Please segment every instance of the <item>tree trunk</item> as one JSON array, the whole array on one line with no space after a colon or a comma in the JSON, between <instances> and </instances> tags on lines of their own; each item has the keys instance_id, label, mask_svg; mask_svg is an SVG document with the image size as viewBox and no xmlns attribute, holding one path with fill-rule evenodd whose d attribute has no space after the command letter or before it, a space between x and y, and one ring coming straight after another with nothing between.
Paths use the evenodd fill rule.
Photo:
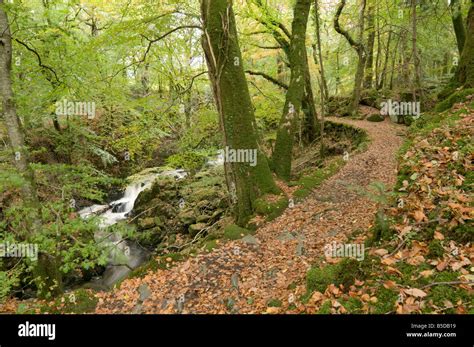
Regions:
<instances>
[{"instance_id":1,"label":"tree trunk","mask_svg":"<svg viewBox=\"0 0 474 347\"><path fill-rule=\"evenodd\" d=\"M316 137L318 126L316 108L314 102L314 96L312 86L307 54L305 50L305 58L306 63L304 67L304 93L302 97L302 108L304 112L304 120L302 130L302 136L306 143L312 143ZM270 14L261 0L254 0L256 5L258 6L263 13L263 16L255 19L269 30L272 34L275 40L280 46L289 60L290 71L292 68L290 55L291 47L291 35L284 25L274 18Z\"/></svg>"},{"instance_id":2,"label":"tree trunk","mask_svg":"<svg viewBox=\"0 0 474 347\"><path fill-rule=\"evenodd\" d=\"M390 47L392 34L392 30L390 30L388 35L387 44L385 52L385 57L383 67L381 73L381 74L378 78L377 86L377 90L379 90L383 88L385 83L386 75L389 61L390 53Z\"/></svg>"},{"instance_id":3,"label":"tree trunk","mask_svg":"<svg viewBox=\"0 0 474 347\"><path fill-rule=\"evenodd\" d=\"M267 193L279 194L279 190L275 184L265 156L261 152L258 147L255 117L243 66L231 0L201 0L201 13L204 26L203 45L215 99L220 119L220 125L224 135L224 145L235 150L244 149L257 151L257 161L255 167L247 163L226 162L226 177L229 190L235 194L235 213L236 223L242 226L246 225L254 210L255 199Z\"/></svg>"},{"instance_id":4,"label":"tree trunk","mask_svg":"<svg viewBox=\"0 0 474 347\"><path fill-rule=\"evenodd\" d=\"M361 0L359 15L359 24L358 41L355 41L349 33L340 26L339 19L342 12L346 4L346 0L342 0L338 6L334 20L334 27L337 32L346 38L347 42L356 50L358 57L358 61L356 75L354 81L354 85L350 113L357 116L358 112L361 95L363 85L364 71L366 56L365 48L363 43L363 39L365 20L365 16L366 0Z\"/></svg>"},{"instance_id":5,"label":"tree trunk","mask_svg":"<svg viewBox=\"0 0 474 347\"><path fill-rule=\"evenodd\" d=\"M420 98L423 94L421 83L421 64L420 57L418 52L417 43L417 0L412 0L412 46L413 58L415 74L415 79L413 95L413 101L416 102L417 100L417 93L420 93Z\"/></svg>"},{"instance_id":6,"label":"tree trunk","mask_svg":"<svg viewBox=\"0 0 474 347\"><path fill-rule=\"evenodd\" d=\"M374 73L373 74L374 55L375 35L376 33L374 25L375 25L374 16L374 10L375 6L371 5L368 10L368 27L367 29L369 33L368 35L367 48L367 55L365 69L365 74L364 89L368 89L372 88Z\"/></svg>"},{"instance_id":7,"label":"tree trunk","mask_svg":"<svg viewBox=\"0 0 474 347\"><path fill-rule=\"evenodd\" d=\"M302 100L304 94L305 78L305 68L307 64L307 58L305 42L307 25L311 4L310 0L297 0L294 10L294 16L292 26L292 34L290 52L291 77L288 91L287 91L285 104L277 135L273 157L273 166L276 173L282 179L289 180L291 173L291 167L294 137L296 127L301 110Z\"/></svg>"},{"instance_id":8,"label":"tree trunk","mask_svg":"<svg viewBox=\"0 0 474 347\"><path fill-rule=\"evenodd\" d=\"M471 0L471 5L468 16L467 21L467 35L465 43L459 64L459 68L458 69L455 77L457 83L465 88L474 88L474 0Z\"/></svg>"},{"instance_id":9,"label":"tree trunk","mask_svg":"<svg viewBox=\"0 0 474 347\"><path fill-rule=\"evenodd\" d=\"M28 232L27 239L32 238L41 232L40 205L37 194L35 184L34 174L29 164L28 156L28 152L25 145L25 136L19 119L16 112L12 87L11 74L12 50L12 40L7 16L2 7L4 0L0 0L0 95L2 99L4 118L9 139L9 143L13 153L13 162L18 172L24 179L21 192L23 201L23 205L28 212L26 219L26 224L28 227ZM33 272L40 297L46 297L49 293L58 294L62 291L61 277L53 257L46 254L40 253L37 263Z\"/></svg>"},{"instance_id":10,"label":"tree trunk","mask_svg":"<svg viewBox=\"0 0 474 347\"><path fill-rule=\"evenodd\" d=\"M305 63L304 74L304 78L305 82L304 91L302 102L302 107L304 111L304 121L302 134L303 138L306 143L312 143L316 139L318 126L317 121L317 114L314 100L314 96L312 88L311 77L309 67L307 54L305 48L305 55L304 59Z\"/></svg>"},{"instance_id":11,"label":"tree trunk","mask_svg":"<svg viewBox=\"0 0 474 347\"><path fill-rule=\"evenodd\" d=\"M456 37L459 54L461 57L466 39L466 30L462 15L462 9L461 4L459 0L451 0L450 6L453 26Z\"/></svg>"},{"instance_id":12,"label":"tree trunk","mask_svg":"<svg viewBox=\"0 0 474 347\"><path fill-rule=\"evenodd\" d=\"M318 0L314 0L314 8L315 24L317 45L314 45L313 48L315 63L319 66L320 82L321 103L320 126L320 154L323 158L325 154L324 141L324 123L327 110L326 111L329 94L327 82L325 74L323 56L322 58L322 53L321 32L320 23L319 4Z\"/></svg>"}]
</instances>

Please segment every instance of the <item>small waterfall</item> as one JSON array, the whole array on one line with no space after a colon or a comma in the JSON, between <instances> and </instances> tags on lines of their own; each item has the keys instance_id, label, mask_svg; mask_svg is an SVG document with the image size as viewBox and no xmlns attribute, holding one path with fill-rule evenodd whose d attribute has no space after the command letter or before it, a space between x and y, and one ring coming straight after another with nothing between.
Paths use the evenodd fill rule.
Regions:
<instances>
[{"instance_id":1,"label":"small waterfall","mask_svg":"<svg viewBox=\"0 0 474 347\"><path fill-rule=\"evenodd\" d=\"M105 247L110 247L111 251L108 265L102 278L99 283L109 287L126 277L131 270L136 268L146 261L149 253L133 242L123 239L121 235L117 233L110 234L107 230L107 227L111 226L122 220L126 220L133 209L136 200L141 192L151 187L155 179L164 173L149 173L143 176L139 174L134 176L131 184L127 186L123 195L120 199L112 202L108 205L93 205L79 211L79 215L83 218L87 218L93 215L98 215L100 220L99 225L99 229L95 234L95 240ZM183 176L183 172L179 171L176 175Z\"/></svg>"},{"instance_id":2,"label":"small waterfall","mask_svg":"<svg viewBox=\"0 0 474 347\"><path fill-rule=\"evenodd\" d=\"M123 195L120 199L113 201L108 205L93 205L83 209L78 212L81 218L87 218L97 214L100 220L99 229L95 234L95 240L105 247L112 248L107 269L98 283L109 288L119 281L126 277L131 271L145 262L148 257L148 252L137 244L133 242L123 239L120 234L107 232L107 227L111 226L123 220L127 219L129 215L133 210L135 202L141 192L151 187L156 178L162 176L172 177L178 181L184 178L189 174L183 169L161 171L160 168L149 168L129 178L132 183L127 186ZM207 166L218 166L223 164L223 158L218 156L207 161Z\"/></svg>"}]
</instances>

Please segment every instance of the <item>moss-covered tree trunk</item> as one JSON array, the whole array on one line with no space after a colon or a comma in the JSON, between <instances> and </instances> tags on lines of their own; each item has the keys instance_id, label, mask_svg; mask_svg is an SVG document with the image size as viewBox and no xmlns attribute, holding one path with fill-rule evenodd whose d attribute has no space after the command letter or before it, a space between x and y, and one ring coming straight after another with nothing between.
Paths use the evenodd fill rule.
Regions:
<instances>
[{"instance_id":1,"label":"moss-covered tree trunk","mask_svg":"<svg viewBox=\"0 0 474 347\"><path fill-rule=\"evenodd\" d=\"M289 87L286 95L286 99L282 117L280 121L275 147L272 158L274 170L279 177L286 180L290 179L293 147L295 131L301 110L305 84L305 70L307 63L307 58L305 42L307 25L311 4L310 0L297 0L294 10L294 16L292 26L292 37L289 57L291 66L291 78Z\"/></svg>"},{"instance_id":2,"label":"moss-covered tree trunk","mask_svg":"<svg viewBox=\"0 0 474 347\"><path fill-rule=\"evenodd\" d=\"M308 62L308 57L305 50L306 59L306 63L304 67L304 79L305 83L304 88L304 93L302 97L302 109L304 113L304 122L302 122L301 131L304 142L309 143L313 142L317 137L319 125L317 121L318 118L314 98L314 94L312 88L311 75ZM263 15L254 18L268 30L272 35L285 54L289 62L288 67L292 70L290 54L291 56L291 43L292 35L283 23L279 22L268 10L268 5L263 3L262 0L254 0L253 3L259 7Z\"/></svg>"},{"instance_id":3,"label":"moss-covered tree trunk","mask_svg":"<svg viewBox=\"0 0 474 347\"><path fill-rule=\"evenodd\" d=\"M28 152L25 145L25 139L24 132L17 114L14 99L11 77L12 47L12 41L8 19L7 15L3 9L4 1L0 0L0 96L2 100L3 116L8 134L10 147L12 151L12 160L19 174L23 177L23 181L21 193L25 210L26 224L28 227L26 240L31 242L34 238L41 230L40 205L37 194L35 184L34 174L29 164L28 156ZM61 292L62 288L61 277L53 257L46 254L40 253L36 266L34 268L34 274L39 296L44 298L49 294L57 294Z\"/></svg>"},{"instance_id":4,"label":"moss-covered tree trunk","mask_svg":"<svg viewBox=\"0 0 474 347\"><path fill-rule=\"evenodd\" d=\"M453 26L456 37L459 54L461 55L465 44L466 38L466 30L462 14L461 5L460 0L451 0L450 7Z\"/></svg>"},{"instance_id":5,"label":"moss-covered tree trunk","mask_svg":"<svg viewBox=\"0 0 474 347\"><path fill-rule=\"evenodd\" d=\"M317 138L318 132L317 112L314 100L314 96L312 88L311 77L308 60L307 54L305 49L305 70L304 74L305 82L305 86L304 93L302 101L302 105L305 117L304 116L303 135L302 133L303 138L306 143L311 143Z\"/></svg>"},{"instance_id":6,"label":"moss-covered tree trunk","mask_svg":"<svg viewBox=\"0 0 474 347\"><path fill-rule=\"evenodd\" d=\"M221 129L224 135L224 145L235 150L257 150L257 161L255 167L247 162L243 163L231 162L226 163L226 177L229 189L235 196L235 215L237 224L243 226L247 223L255 208L255 200L262 195L269 193L279 193L279 190L275 184L266 158L258 147L256 125L254 112L245 75L231 0L201 0L201 13L204 26L203 45L217 108L220 118Z\"/></svg>"},{"instance_id":7,"label":"moss-covered tree trunk","mask_svg":"<svg viewBox=\"0 0 474 347\"><path fill-rule=\"evenodd\" d=\"M474 0L471 0L471 4L467 20L467 34L465 43L455 78L459 86L464 86L464 88L474 88Z\"/></svg>"}]
</instances>

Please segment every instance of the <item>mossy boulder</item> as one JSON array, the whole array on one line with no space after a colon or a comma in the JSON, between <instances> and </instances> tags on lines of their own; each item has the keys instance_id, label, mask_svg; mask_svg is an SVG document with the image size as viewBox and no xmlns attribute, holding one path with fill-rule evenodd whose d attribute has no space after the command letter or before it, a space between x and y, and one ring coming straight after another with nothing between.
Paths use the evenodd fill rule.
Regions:
<instances>
[{"instance_id":1,"label":"mossy boulder","mask_svg":"<svg viewBox=\"0 0 474 347\"><path fill-rule=\"evenodd\" d=\"M209 221L212 217L212 216L204 214L202 215L197 216L196 221L198 223L205 223Z\"/></svg>"},{"instance_id":2,"label":"mossy boulder","mask_svg":"<svg viewBox=\"0 0 474 347\"><path fill-rule=\"evenodd\" d=\"M227 226L224 230L224 239L231 240L236 240L253 233L250 230L240 227L234 224L232 224Z\"/></svg>"},{"instance_id":3,"label":"mossy boulder","mask_svg":"<svg viewBox=\"0 0 474 347\"><path fill-rule=\"evenodd\" d=\"M193 224L189 226L188 231L189 229L189 234L193 237L198 233L207 227L207 224L203 223L196 223L198 224Z\"/></svg>"},{"instance_id":4,"label":"mossy boulder","mask_svg":"<svg viewBox=\"0 0 474 347\"><path fill-rule=\"evenodd\" d=\"M155 218L151 217L146 217L148 218L143 218L139 220L138 224L141 230L145 230L150 229L156 226Z\"/></svg>"},{"instance_id":5,"label":"mossy boulder","mask_svg":"<svg viewBox=\"0 0 474 347\"><path fill-rule=\"evenodd\" d=\"M366 118L368 120L366 121L375 122L383 122L385 118L382 115L374 114Z\"/></svg>"},{"instance_id":6,"label":"mossy boulder","mask_svg":"<svg viewBox=\"0 0 474 347\"><path fill-rule=\"evenodd\" d=\"M183 210L179 212L178 217L179 221L183 224L186 225L190 225L196 222L196 216L194 211L190 209L186 209L188 210Z\"/></svg>"},{"instance_id":7,"label":"mossy boulder","mask_svg":"<svg viewBox=\"0 0 474 347\"><path fill-rule=\"evenodd\" d=\"M467 97L473 95L474 95L474 88L467 88L469 89L464 89L457 91L456 91L450 95L445 99L441 101L436 105L435 110L437 112L443 112L450 109L454 104L466 101Z\"/></svg>"}]
</instances>

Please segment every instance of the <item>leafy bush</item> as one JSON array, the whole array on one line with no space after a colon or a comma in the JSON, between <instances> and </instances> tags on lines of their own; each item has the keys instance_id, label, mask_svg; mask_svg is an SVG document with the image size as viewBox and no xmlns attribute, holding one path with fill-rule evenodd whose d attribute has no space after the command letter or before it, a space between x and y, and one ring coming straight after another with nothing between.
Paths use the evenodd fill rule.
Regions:
<instances>
[{"instance_id":1,"label":"leafy bush","mask_svg":"<svg viewBox=\"0 0 474 347\"><path fill-rule=\"evenodd\" d=\"M194 172L198 170L205 164L206 160L206 156L200 153L193 151L188 151L180 153L171 156L166 160L166 164L171 167L176 169L180 168L190 172Z\"/></svg>"}]
</instances>

